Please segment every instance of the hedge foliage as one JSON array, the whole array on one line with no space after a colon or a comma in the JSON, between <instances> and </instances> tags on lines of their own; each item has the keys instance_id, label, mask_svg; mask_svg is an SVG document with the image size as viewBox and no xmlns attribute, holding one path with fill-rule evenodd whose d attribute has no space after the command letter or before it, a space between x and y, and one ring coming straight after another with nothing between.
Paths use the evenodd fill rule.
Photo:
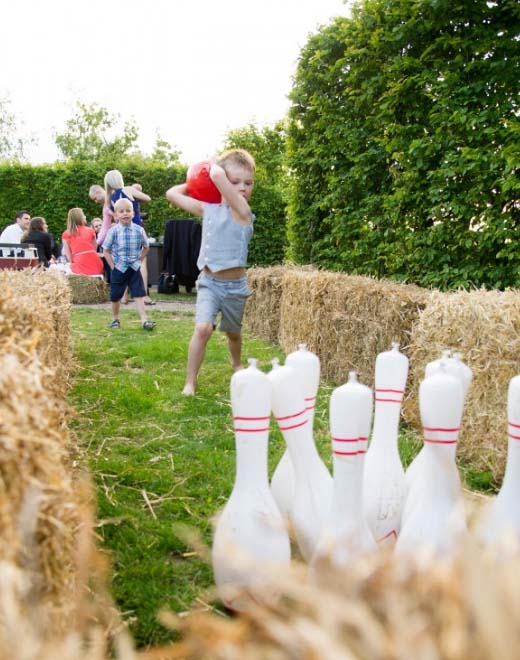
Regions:
<instances>
[{"instance_id":1,"label":"hedge foliage","mask_svg":"<svg viewBox=\"0 0 520 660\"><path fill-rule=\"evenodd\" d=\"M517 263L520 213L520 4L515 0L367 0L354 7L351 18L339 18L311 37L301 53L292 93L289 128L289 166L294 174L289 212L290 256L300 263L312 263L334 270L396 278L443 288L483 284L500 288L518 285Z\"/></svg>"}]
</instances>

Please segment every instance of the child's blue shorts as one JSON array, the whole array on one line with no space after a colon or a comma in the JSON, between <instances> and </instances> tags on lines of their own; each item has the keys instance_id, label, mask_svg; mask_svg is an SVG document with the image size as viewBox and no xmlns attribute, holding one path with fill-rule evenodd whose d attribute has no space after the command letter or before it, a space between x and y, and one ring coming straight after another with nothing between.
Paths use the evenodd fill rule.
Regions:
<instances>
[{"instance_id":1,"label":"child's blue shorts","mask_svg":"<svg viewBox=\"0 0 520 660\"><path fill-rule=\"evenodd\" d=\"M138 298L145 297L146 294L143 280L140 269L136 270L130 267L123 273L115 268L111 271L110 282L110 299L113 303L119 301L123 296L126 288L128 287L133 298Z\"/></svg>"},{"instance_id":2,"label":"child's blue shorts","mask_svg":"<svg viewBox=\"0 0 520 660\"><path fill-rule=\"evenodd\" d=\"M226 332L240 333L245 304L251 293L246 277L228 280L216 278L201 271L197 281L196 324L205 323L211 323L214 329L216 325L216 318L219 312L221 313L220 330Z\"/></svg>"}]
</instances>

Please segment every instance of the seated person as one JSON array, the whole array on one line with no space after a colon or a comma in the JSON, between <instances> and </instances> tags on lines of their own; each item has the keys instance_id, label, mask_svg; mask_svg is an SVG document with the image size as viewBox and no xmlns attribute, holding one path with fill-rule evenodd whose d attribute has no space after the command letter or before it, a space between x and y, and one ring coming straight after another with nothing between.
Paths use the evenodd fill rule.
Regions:
<instances>
[{"instance_id":1,"label":"seated person","mask_svg":"<svg viewBox=\"0 0 520 660\"><path fill-rule=\"evenodd\" d=\"M31 218L30 214L26 210L20 211L16 214L15 223L7 226L0 235L0 243L10 243L19 244L22 236L24 232L28 231Z\"/></svg>"},{"instance_id":2,"label":"seated person","mask_svg":"<svg viewBox=\"0 0 520 660\"><path fill-rule=\"evenodd\" d=\"M35 245L38 251L38 255L39 261L44 267L48 267L50 263L54 261L54 257L52 251L52 239L47 230L48 229L46 221L43 217L33 217L30 221L28 230L24 232L20 239L20 243L26 243Z\"/></svg>"},{"instance_id":3,"label":"seated person","mask_svg":"<svg viewBox=\"0 0 520 660\"><path fill-rule=\"evenodd\" d=\"M73 208L69 210L67 221L67 229L62 235L62 243L63 241L62 253L66 256L70 263L70 269L73 274L96 275L103 275L103 263L97 251L96 235L93 229L87 226L87 220L81 208Z\"/></svg>"}]
</instances>

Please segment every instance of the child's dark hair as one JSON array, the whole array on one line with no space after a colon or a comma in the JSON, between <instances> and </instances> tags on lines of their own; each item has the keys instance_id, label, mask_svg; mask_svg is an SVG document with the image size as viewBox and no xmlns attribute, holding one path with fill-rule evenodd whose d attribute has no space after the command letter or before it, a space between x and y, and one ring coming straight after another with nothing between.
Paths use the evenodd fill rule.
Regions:
<instances>
[{"instance_id":1,"label":"child's dark hair","mask_svg":"<svg viewBox=\"0 0 520 660\"><path fill-rule=\"evenodd\" d=\"M217 162L225 171L227 165L233 164L244 168L250 170L253 175L255 172L255 162L252 156L245 149L229 149L222 153L218 158Z\"/></svg>"}]
</instances>

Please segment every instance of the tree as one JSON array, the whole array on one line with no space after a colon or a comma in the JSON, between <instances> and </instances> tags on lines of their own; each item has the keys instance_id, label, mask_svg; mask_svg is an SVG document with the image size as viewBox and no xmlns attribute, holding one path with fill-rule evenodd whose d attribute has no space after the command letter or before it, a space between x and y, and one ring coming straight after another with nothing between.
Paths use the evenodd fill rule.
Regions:
<instances>
[{"instance_id":1,"label":"tree","mask_svg":"<svg viewBox=\"0 0 520 660\"><path fill-rule=\"evenodd\" d=\"M55 135L55 142L65 160L92 161L110 161L114 162L129 154L136 146L139 134L136 125L131 122L126 122L123 127L123 132L112 137L110 135L119 122L119 115L112 115L104 108L95 103L87 104L78 101L76 105L77 110L75 115L66 122L66 132Z\"/></svg>"},{"instance_id":2,"label":"tree","mask_svg":"<svg viewBox=\"0 0 520 660\"><path fill-rule=\"evenodd\" d=\"M252 123L240 128L229 131L226 135L224 149L241 148L246 150L254 157L256 165L255 184L251 201L251 206L258 220L255 224L254 237L250 244L249 263L266 266L283 261L287 242L286 233L286 209L288 189L288 174L285 164L285 154L286 136L284 122L279 122L272 127L266 126L259 128Z\"/></svg>"},{"instance_id":3,"label":"tree","mask_svg":"<svg viewBox=\"0 0 520 660\"><path fill-rule=\"evenodd\" d=\"M4 97L0 99L0 160L7 161L24 161L24 149L26 144L31 141L24 138L19 135L19 127L15 117L10 108L10 100Z\"/></svg>"},{"instance_id":4,"label":"tree","mask_svg":"<svg viewBox=\"0 0 520 660\"><path fill-rule=\"evenodd\" d=\"M172 147L170 143L168 142L157 133L154 149L150 157L152 161L163 164L166 166L172 166L180 163L180 152Z\"/></svg>"},{"instance_id":5,"label":"tree","mask_svg":"<svg viewBox=\"0 0 520 660\"><path fill-rule=\"evenodd\" d=\"M289 207L289 236L294 257L329 268L411 280L424 285L447 287L474 284L500 287L518 284L515 264L520 230L519 134L520 14L517 0L464 0L365 0L354 7L351 18L339 18L310 38L301 55L291 97L290 121L288 126L289 164L297 176Z\"/></svg>"}]
</instances>

